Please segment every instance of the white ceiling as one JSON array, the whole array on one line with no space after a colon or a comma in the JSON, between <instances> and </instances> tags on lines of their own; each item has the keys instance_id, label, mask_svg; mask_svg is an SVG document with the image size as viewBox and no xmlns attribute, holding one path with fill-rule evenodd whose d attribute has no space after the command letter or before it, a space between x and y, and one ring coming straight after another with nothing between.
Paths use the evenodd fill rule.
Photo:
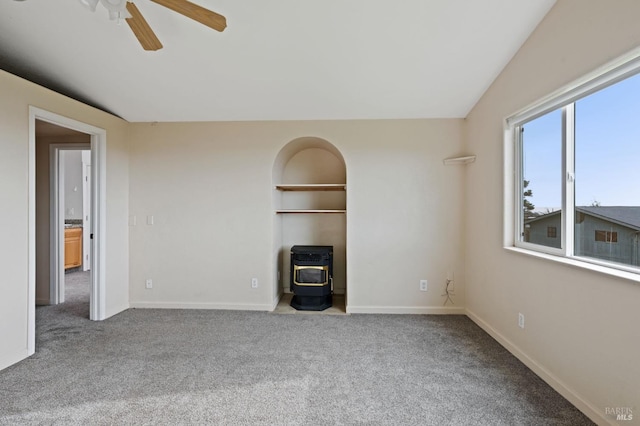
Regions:
<instances>
[{"instance_id":1,"label":"white ceiling","mask_svg":"<svg viewBox=\"0 0 640 426\"><path fill-rule=\"evenodd\" d=\"M107 11L99 4L95 14L82 6L78 0L1 0L0 5L0 67L132 121L193 121L418 118L465 117L555 2L555 0L197 0L192 1L226 16L228 27L222 34L148 0L134 1L165 47L157 52L144 52L126 24L109 21Z\"/></svg>"}]
</instances>

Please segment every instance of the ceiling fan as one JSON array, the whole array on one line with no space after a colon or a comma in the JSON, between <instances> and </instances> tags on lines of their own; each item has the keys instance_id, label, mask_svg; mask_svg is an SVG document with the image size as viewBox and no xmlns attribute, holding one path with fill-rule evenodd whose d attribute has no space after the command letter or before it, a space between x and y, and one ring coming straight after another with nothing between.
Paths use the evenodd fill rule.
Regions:
<instances>
[{"instance_id":1,"label":"ceiling fan","mask_svg":"<svg viewBox=\"0 0 640 426\"><path fill-rule=\"evenodd\" d=\"M163 46L139 10L134 3L126 0L80 0L80 2L94 12L99 1L109 12L110 19L119 19L124 18L134 34L142 46L144 50L148 50L153 51L161 49ZM198 22L220 32L224 31L226 27L226 17L186 0L150 0L153 2L161 5Z\"/></svg>"}]
</instances>

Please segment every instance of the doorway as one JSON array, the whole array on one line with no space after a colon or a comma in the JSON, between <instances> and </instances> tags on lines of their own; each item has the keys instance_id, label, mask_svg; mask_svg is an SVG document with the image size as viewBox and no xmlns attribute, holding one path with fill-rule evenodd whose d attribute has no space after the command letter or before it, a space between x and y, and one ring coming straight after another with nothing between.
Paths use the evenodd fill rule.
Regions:
<instances>
[{"instance_id":1,"label":"doorway","mask_svg":"<svg viewBox=\"0 0 640 426\"><path fill-rule=\"evenodd\" d=\"M48 304L60 304L66 301L67 278L71 276L75 295L85 295L90 309L90 290L91 274L90 270L91 250L91 191L90 184L91 156L90 143L76 143L75 140L90 139L89 135L38 121L36 124L37 144L45 144L49 146L50 169L51 249L49 260L51 274ZM53 126L56 137L48 135L46 129L50 132ZM51 144L50 137L56 142Z\"/></svg>"},{"instance_id":2,"label":"doorway","mask_svg":"<svg viewBox=\"0 0 640 426\"><path fill-rule=\"evenodd\" d=\"M58 182L60 171L59 164L61 151L72 146L73 142L66 143L64 148L55 147L56 143L51 143L45 148L46 154L43 154L40 144L36 144L37 133L36 128L38 123L47 125L61 132L73 132L84 135L85 139L73 148L89 150L91 166L88 170L91 194L90 198L88 260L90 267L90 284L89 319L102 321L105 317L105 228L106 206L105 202L106 184L106 130L34 107L29 107L29 220L28 351L30 355L35 353L35 310L36 302L44 304L42 298L37 299L37 290L46 289L46 303L58 303L60 296L60 273L64 274L64 205L59 199L60 190L53 191L56 185L49 185L50 182ZM50 181L42 183L43 175L36 176L36 156L48 156L47 167L58 175L43 174ZM42 200L43 186L47 202L44 209L39 206L36 212L36 202Z\"/></svg>"}]
</instances>

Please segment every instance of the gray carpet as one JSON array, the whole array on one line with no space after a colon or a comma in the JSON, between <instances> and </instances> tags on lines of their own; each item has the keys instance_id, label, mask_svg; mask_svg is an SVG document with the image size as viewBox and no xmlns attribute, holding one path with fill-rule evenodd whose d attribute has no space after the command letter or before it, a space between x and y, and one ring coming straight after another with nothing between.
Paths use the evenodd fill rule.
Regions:
<instances>
[{"instance_id":1,"label":"gray carpet","mask_svg":"<svg viewBox=\"0 0 640 426\"><path fill-rule=\"evenodd\" d=\"M584 425L592 423L465 316L372 315L281 315L257 312L193 310L128 310L100 323L88 321L88 295L77 297L67 282L67 304L37 308L37 351L34 356L0 372L0 425L45 424L159 424L300 425Z\"/></svg>"}]
</instances>

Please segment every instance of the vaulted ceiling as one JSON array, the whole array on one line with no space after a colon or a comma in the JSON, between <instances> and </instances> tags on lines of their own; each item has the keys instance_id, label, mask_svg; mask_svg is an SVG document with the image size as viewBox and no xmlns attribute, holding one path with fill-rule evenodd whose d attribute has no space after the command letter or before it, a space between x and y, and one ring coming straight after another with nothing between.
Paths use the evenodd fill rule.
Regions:
<instances>
[{"instance_id":1,"label":"vaulted ceiling","mask_svg":"<svg viewBox=\"0 0 640 426\"><path fill-rule=\"evenodd\" d=\"M191 121L424 118L465 117L552 6L556 0L322 0L192 0L198 4L226 16L228 27L220 33L148 0L133 0L165 47L159 51L144 51L126 23L116 24L100 4L93 13L76 0L0 1L0 68L110 112L130 121Z\"/></svg>"}]
</instances>

